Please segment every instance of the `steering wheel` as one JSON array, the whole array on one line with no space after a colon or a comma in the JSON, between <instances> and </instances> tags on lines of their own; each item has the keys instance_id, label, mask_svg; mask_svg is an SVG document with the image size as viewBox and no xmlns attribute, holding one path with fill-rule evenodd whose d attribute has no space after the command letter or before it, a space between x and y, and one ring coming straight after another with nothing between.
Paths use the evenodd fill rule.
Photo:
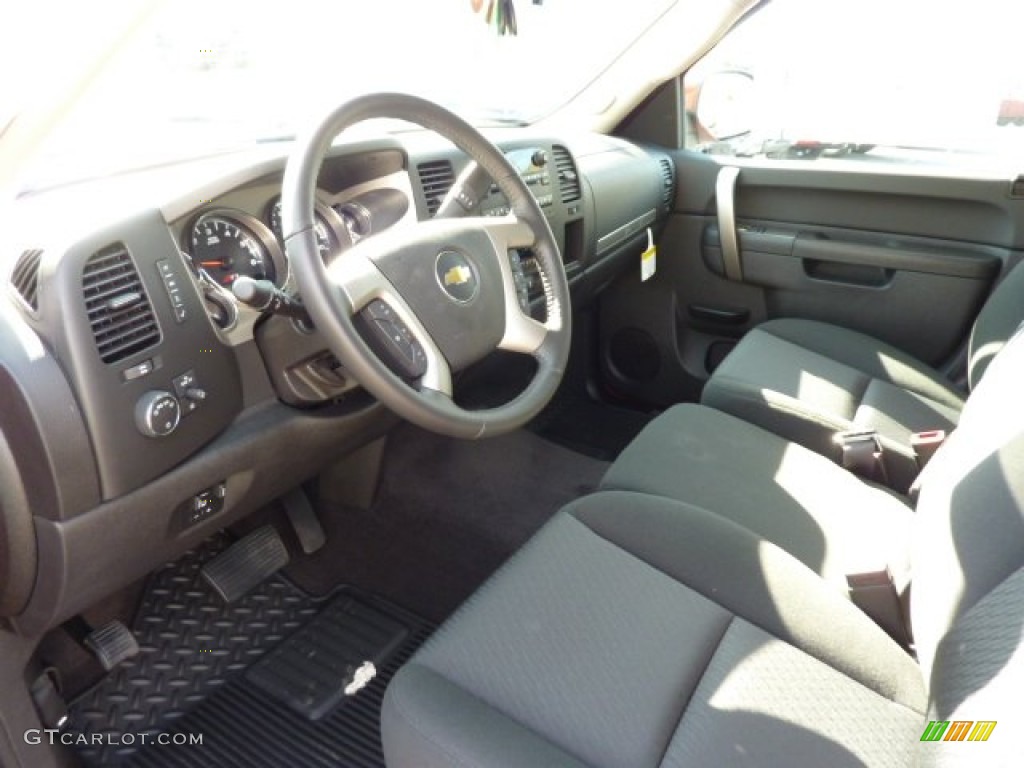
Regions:
<instances>
[{"instance_id":1,"label":"steering wheel","mask_svg":"<svg viewBox=\"0 0 1024 768\"><path fill-rule=\"evenodd\" d=\"M287 163L282 190L282 225L287 253L306 309L330 348L350 376L398 415L428 430L460 438L477 438L509 432L532 419L553 396L566 366L570 344L570 291L556 241L538 202L500 150L462 119L434 103L409 95L383 93L359 97L333 110L308 134L298 141ZM334 137L351 125L373 118L397 118L434 131L460 147L494 182L507 199L511 212L501 217L434 218L411 226L397 226L358 242L325 267L319 252L314 229L315 188L322 161ZM532 380L514 400L490 409L468 410L453 402L453 374L497 349L531 355L538 364ZM509 250L529 247L541 270L548 317L542 324L520 309ZM458 181L448 198L471 194Z\"/></svg>"}]
</instances>

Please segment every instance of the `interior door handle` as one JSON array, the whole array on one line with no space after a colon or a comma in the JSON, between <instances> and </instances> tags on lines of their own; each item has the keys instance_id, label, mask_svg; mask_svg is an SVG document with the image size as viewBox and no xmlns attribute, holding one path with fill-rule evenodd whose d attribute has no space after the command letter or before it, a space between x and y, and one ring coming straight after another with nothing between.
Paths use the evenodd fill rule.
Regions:
<instances>
[{"instance_id":1,"label":"interior door handle","mask_svg":"<svg viewBox=\"0 0 1024 768\"><path fill-rule=\"evenodd\" d=\"M750 316L749 310L745 309L722 308L700 305L689 305L688 309L690 317L696 320L728 325L741 325L747 322Z\"/></svg>"},{"instance_id":2,"label":"interior door handle","mask_svg":"<svg viewBox=\"0 0 1024 768\"><path fill-rule=\"evenodd\" d=\"M742 281L743 275L735 213L735 188L741 170L735 166L725 166L719 172L716 182L716 206L723 265L726 278L735 281Z\"/></svg>"}]
</instances>

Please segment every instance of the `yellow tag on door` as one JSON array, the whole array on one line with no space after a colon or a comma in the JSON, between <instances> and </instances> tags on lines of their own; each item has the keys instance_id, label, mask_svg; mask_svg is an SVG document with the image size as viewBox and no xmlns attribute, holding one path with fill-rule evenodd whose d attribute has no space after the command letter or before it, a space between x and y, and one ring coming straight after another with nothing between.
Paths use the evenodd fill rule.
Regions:
<instances>
[{"instance_id":1,"label":"yellow tag on door","mask_svg":"<svg viewBox=\"0 0 1024 768\"><path fill-rule=\"evenodd\" d=\"M652 277L656 272L657 266L657 247L653 240L653 232L649 229L647 230L648 238L648 246L641 256L641 280L646 281Z\"/></svg>"}]
</instances>

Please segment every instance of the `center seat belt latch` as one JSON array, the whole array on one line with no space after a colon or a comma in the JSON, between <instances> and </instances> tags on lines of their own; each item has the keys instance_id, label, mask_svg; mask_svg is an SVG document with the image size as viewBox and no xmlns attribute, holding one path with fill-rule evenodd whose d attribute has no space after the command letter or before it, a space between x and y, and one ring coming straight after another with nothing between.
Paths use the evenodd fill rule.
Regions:
<instances>
[{"instance_id":1,"label":"center seat belt latch","mask_svg":"<svg viewBox=\"0 0 1024 768\"><path fill-rule=\"evenodd\" d=\"M866 479L887 484L888 480L883 459L883 449L876 431L871 429L838 432L833 437L833 442L841 448L841 466L846 469Z\"/></svg>"},{"instance_id":2,"label":"center seat belt latch","mask_svg":"<svg viewBox=\"0 0 1024 768\"><path fill-rule=\"evenodd\" d=\"M896 588L890 569L886 567L876 571L847 574L847 580L851 601L897 642L904 647L909 647L910 639L899 594Z\"/></svg>"},{"instance_id":3,"label":"center seat belt latch","mask_svg":"<svg viewBox=\"0 0 1024 768\"><path fill-rule=\"evenodd\" d=\"M910 439L910 445L913 450L920 469L923 469L946 440L948 434L943 430L933 430L929 431L913 433Z\"/></svg>"},{"instance_id":4,"label":"center seat belt latch","mask_svg":"<svg viewBox=\"0 0 1024 768\"><path fill-rule=\"evenodd\" d=\"M951 433L941 430L931 430L933 431L915 433L911 435L910 444L914 452L920 472L908 491L908 495L915 504L919 495L923 475L923 471L937 452L947 441Z\"/></svg>"}]
</instances>

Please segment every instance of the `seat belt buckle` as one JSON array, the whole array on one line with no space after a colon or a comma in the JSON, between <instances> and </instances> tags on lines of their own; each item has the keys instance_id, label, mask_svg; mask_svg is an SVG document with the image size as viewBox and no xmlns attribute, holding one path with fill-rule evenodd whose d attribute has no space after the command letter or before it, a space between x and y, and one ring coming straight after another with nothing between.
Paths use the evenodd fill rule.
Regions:
<instances>
[{"instance_id":1,"label":"seat belt buckle","mask_svg":"<svg viewBox=\"0 0 1024 768\"><path fill-rule=\"evenodd\" d=\"M912 433L910 440L910 445L914 452L918 465L919 469L923 469L947 439L947 433L943 430L932 430L922 432Z\"/></svg>"},{"instance_id":2,"label":"seat belt buckle","mask_svg":"<svg viewBox=\"0 0 1024 768\"><path fill-rule=\"evenodd\" d=\"M910 638L905 619L903 607L890 570L887 566L880 570L850 574L846 576L851 601L897 642L904 647L909 647Z\"/></svg>"},{"instance_id":3,"label":"seat belt buckle","mask_svg":"<svg viewBox=\"0 0 1024 768\"><path fill-rule=\"evenodd\" d=\"M838 432L833 437L833 442L841 448L841 466L846 469L866 479L883 483L887 483L887 474L885 470L883 459L883 449L875 429L864 429Z\"/></svg>"}]
</instances>

